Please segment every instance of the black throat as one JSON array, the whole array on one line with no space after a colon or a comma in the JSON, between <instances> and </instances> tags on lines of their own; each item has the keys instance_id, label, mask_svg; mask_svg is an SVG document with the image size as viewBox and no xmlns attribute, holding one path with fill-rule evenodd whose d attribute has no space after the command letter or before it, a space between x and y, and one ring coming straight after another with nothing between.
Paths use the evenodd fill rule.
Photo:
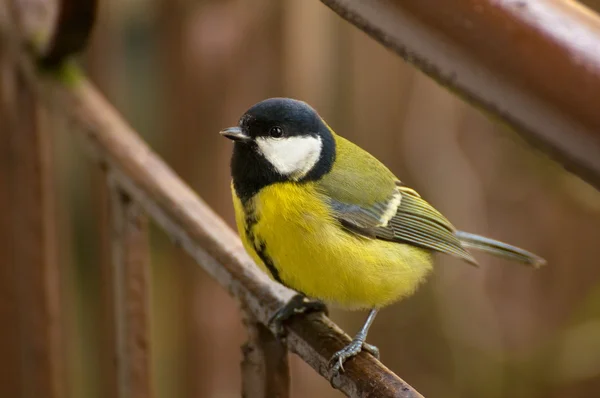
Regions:
<instances>
[{"instance_id":1,"label":"black throat","mask_svg":"<svg viewBox=\"0 0 600 398\"><path fill-rule=\"evenodd\" d=\"M288 177L278 173L268 160L260 153L255 143L242 143L236 142L234 146L231 162L231 173L235 190L240 199L245 206L249 200L263 188L272 184L289 181ZM322 152L320 157L315 165L298 183L318 180L330 171L333 165L335 158L335 140L328 130L319 135L323 141ZM323 129L328 129L324 125Z\"/></svg>"}]
</instances>

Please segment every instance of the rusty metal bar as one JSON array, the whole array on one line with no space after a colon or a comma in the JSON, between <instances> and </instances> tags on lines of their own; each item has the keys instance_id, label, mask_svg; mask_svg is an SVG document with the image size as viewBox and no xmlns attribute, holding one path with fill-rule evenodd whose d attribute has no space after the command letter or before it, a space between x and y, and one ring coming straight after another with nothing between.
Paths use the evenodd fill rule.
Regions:
<instances>
[{"instance_id":1,"label":"rusty metal bar","mask_svg":"<svg viewBox=\"0 0 600 398\"><path fill-rule=\"evenodd\" d=\"M57 67L64 59L72 54L82 51L87 44L96 17L97 7L97 0L59 0L57 20L54 25L53 35L47 44L47 48L43 49L43 54L40 58L40 63L46 67Z\"/></svg>"},{"instance_id":2,"label":"rusty metal bar","mask_svg":"<svg viewBox=\"0 0 600 398\"><path fill-rule=\"evenodd\" d=\"M111 384L117 387L115 398L151 398L153 395L151 372L150 341L150 278L148 228L146 216L142 214L140 206L118 187L109 176L111 217L112 223L111 233L112 237L112 301L114 305L115 346L114 351L115 358L114 379Z\"/></svg>"},{"instance_id":3,"label":"rusty metal bar","mask_svg":"<svg viewBox=\"0 0 600 398\"><path fill-rule=\"evenodd\" d=\"M338 14L462 97L509 124L531 142L538 145L568 169L600 188L600 54L600 17L576 1L554 0L369 0L320 0Z\"/></svg>"},{"instance_id":4,"label":"rusty metal bar","mask_svg":"<svg viewBox=\"0 0 600 398\"><path fill-rule=\"evenodd\" d=\"M119 185L132 199L140 204L147 213L211 275L241 303L258 322L266 326L271 316L296 293L272 281L255 266L243 248L237 235L186 185L171 170L120 117L109 103L82 76L77 83L64 84L51 77L37 77L49 106L60 104L55 110L69 118L86 139L99 161L111 169ZM321 314L311 314L291 321L288 327L287 346L324 377L330 378L328 360L338 350L350 342L350 338L326 317ZM370 355L361 354L347 363L346 371L333 379L332 384L349 396L406 397L420 397L419 393Z\"/></svg>"},{"instance_id":5,"label":"rusty metal bar","mask_svg":"<svg viewBox=\"0 0 600 398\"><path fill-rule=\"evenodd\" d=\"M119 374L115 366L118 360L117 343L117 323L115 293L115 267L113 263L114 252L115 248L112 241L115 228L116 209L112 202L114 194L111 193L114 188L109 186L109 174L105 167L98 167L92 180L93 194L97 204L95 211L98 223L100 255L98 259L100 282L100 324L101 328L98 332L100 340L98 363L98 378L103 381L99 384L100 389L99 396L120 398Z\"/></svg>"},{"instance_id":6,"label":"rusty metal bar","mask_svg":"<svg viewBox=\"0 0 600 398\"><path fill-rule=\"evenodd\" d=\"M54 196L52 180L51 137L43 126L48 123L35 91L18 66L18 55L11 43L0 43L0 131L2 146L3 177L0 181L2 222L0 226L4 249L0 251L1 276L9 278L2 280L2 329L6 337L2 339L2 345L11 345L2 349L2 363L11 367L0 378L13 377L17 379L0 383L0 396L64 398L66 392L64 374L64 358L61 322L60 269L56 256Z\"/></svg>"},{"instance_id":7,"label":"rusty metal bar","mask_svg":"<svg viewBox=\"0 0 600 398\"><path fill-rule=\"evenodd\" d=\"M242 370L242 396L246 398L268 398L272 397L283 398L289 397L290 383L287 349L265 326L249 318L245 320L246 327L248 334L248 340L242 348L243 358L241 366Z\"/></svg>"}]
</instances>

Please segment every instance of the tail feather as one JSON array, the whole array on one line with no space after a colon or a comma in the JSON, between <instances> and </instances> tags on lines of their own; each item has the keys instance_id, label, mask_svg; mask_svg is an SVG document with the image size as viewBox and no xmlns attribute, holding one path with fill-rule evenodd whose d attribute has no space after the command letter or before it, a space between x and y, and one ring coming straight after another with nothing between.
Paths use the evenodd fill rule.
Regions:
<instances>
[{"instance_id":1,"label":"tail feather","mask_svg":"<svg viewBox=\"0 0 600 398\"><path fill-rule=\"evenodd\" d=\"M462 231L456 231L456 235L460 240L463 246L468 249L473 249L480 250L487 253L510 260L518 262L538 268L546 264L546 260L532 253L514 246L509 245L492 239Z\"/></svg>"}]
</instances>

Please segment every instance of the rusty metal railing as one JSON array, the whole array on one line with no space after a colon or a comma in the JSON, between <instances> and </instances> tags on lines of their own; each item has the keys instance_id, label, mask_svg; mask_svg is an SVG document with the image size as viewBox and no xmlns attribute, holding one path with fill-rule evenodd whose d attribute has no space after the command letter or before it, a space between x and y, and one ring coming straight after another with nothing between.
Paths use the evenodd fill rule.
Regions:
<instances>
[{"instance_id":1,"label":"rusty metal railing","mask_svg":"<svg viewBox=\"0 0 600 398\"><path fill-rule=\"evenodd\" d=\"M151 217L174 241L183 248L238 301L243 310L249 337L242 366L244 397L288 397L289 382L287 349L297 354L320 374L329 379L328 362L331 355L349 342L349 337L322 314L312 314L291 320L285 344L277 340L267 326L269 318L295 293L269 279L252 264L235 233L152 151L84 77L70 72L64 58L84 46L95 6L95 1L63 0L55 13L50 0L14 0L0 4L0 71L11 80L11 88L1 87L2 147L14 167L0 195L0 203L9 205L25 216L18 219L5 214L7 225L0 230L2 242L14 245L6 263L21 266L16 274L3 266L0 293L15 292L19 311L29 311L18 320L24 330L44 330L19 337L31 350L22 355L29 382L22 389L22 396L62 398L65 394L60 353L60 316L57 300L57 267L53 261L51 229L52 189L47 175L50 165L45 154L47 135L42 131L40 103L69 120L74 132L85 137L100 168L104 170L110 195L113 266L109 270L113 345L116 365L107 383L113 384L116 398L153 396L150 370L149 331L147 218ZM571 2L479 1L322 0L331 8L461 95L502 118L584 178L600 187L600 50L600 23L597 17ZM332 384L351 397L420 397L419 393L370 355L360 355L346 365L346 372L332 379ZM52 75L35 69L38 62L57 69ZM52 39L39 42L45 35Z\"/></svg>"}]
</instances>

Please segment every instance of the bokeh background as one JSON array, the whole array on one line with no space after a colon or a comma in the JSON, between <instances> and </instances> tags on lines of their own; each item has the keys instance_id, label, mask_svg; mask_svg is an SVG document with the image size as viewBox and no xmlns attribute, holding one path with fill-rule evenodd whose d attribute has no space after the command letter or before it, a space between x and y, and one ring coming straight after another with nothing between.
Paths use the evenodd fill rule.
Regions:
<instances>
[{"instance_id":1,"label":"bokeh background","mask_svg":"<svg viewBox=\"0 0 600 398\"><path fill-rule=\"evenodd\" d=\"M370 151L450 218L457 227L510 242L545 256L550 265L537 271L479 255L480 270L447 257L437 257L436 273L414 297L381 311L368 340L381 348L383 362L427 397L600 397L600 193L565 171L510 130L455 97L315 0L104 0L89 49L82 61L93 80L158 153L232 226L233 222L228 165L232 144L216 134L221 128L231 126L250 105L269 96L291 96L311 103L336 131ZM157 397L240 397L240 347L246 338L236 303L158 229L152 230L152 349ZM69 388L72 397L105 398L100 375L102 366L101 266L108 254L102 249L99 222L102 179L76 134L58 128L55 143L56 178L59 188L60 259L65 272L63 293L68 322ZM291 355L293 397L341 397L300 360ZM367 314L335 311L330 316L351 335L357 331ZM600 1L589 1L589 5L600 9Z\"/></svg>"}]
</instances>

